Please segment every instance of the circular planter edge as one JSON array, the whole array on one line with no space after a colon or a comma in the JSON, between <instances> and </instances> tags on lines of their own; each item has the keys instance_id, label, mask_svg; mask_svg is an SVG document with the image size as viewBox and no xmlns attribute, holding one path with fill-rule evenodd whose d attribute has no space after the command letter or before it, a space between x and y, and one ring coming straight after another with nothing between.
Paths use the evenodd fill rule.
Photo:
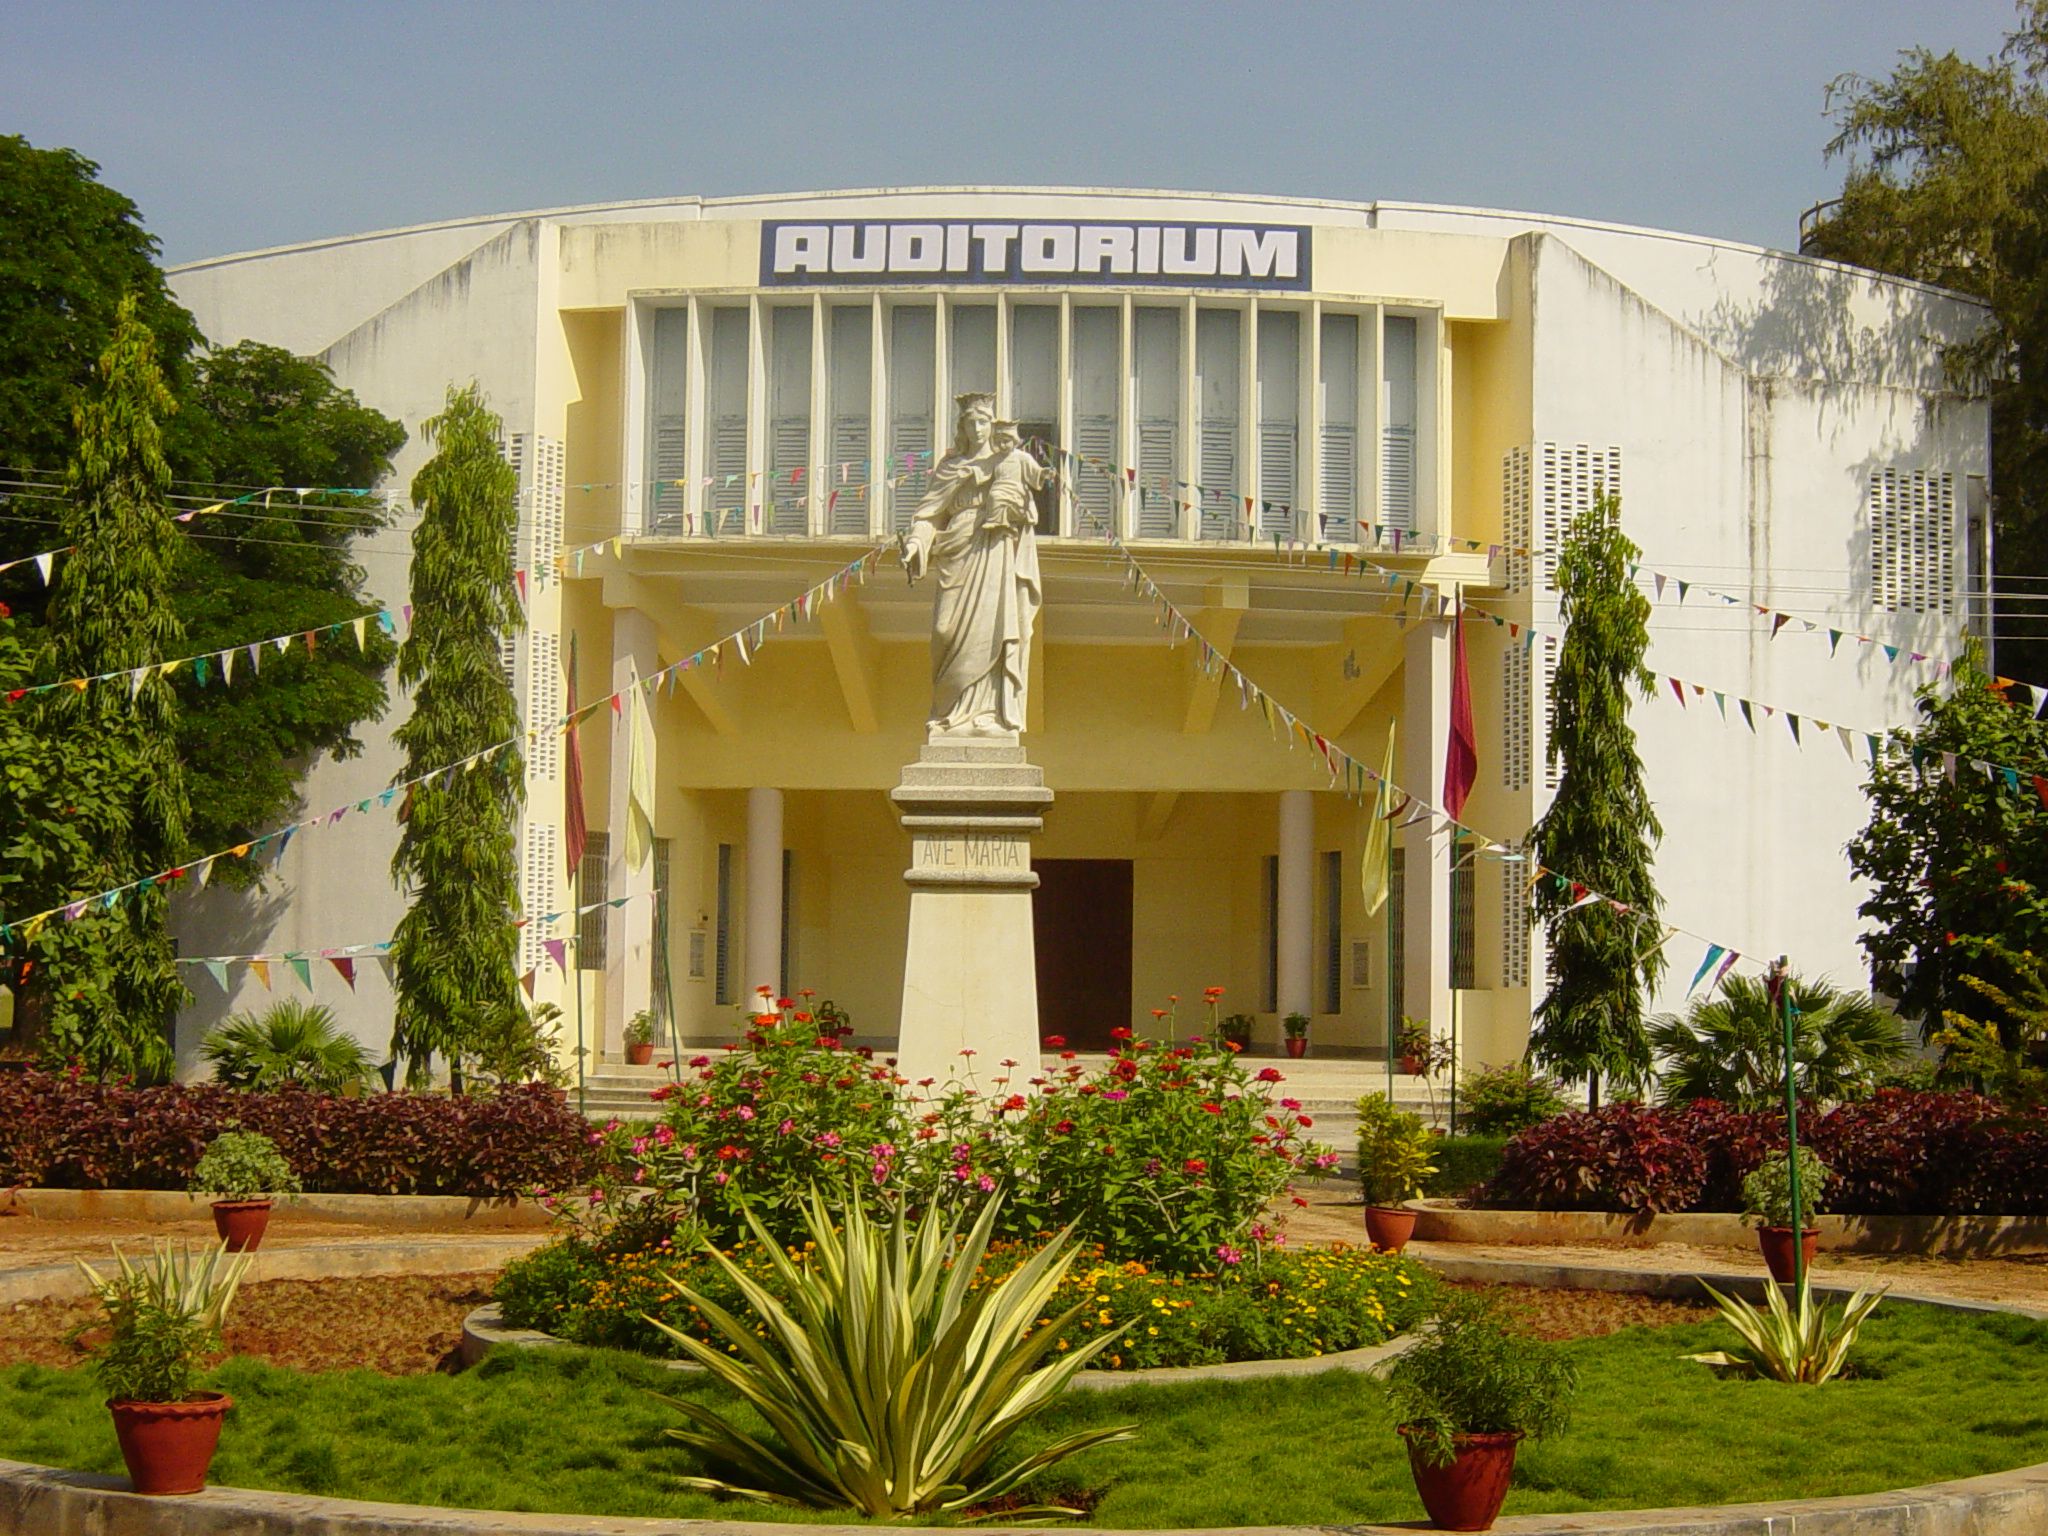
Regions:
<instances>
[{"instance_id":1,"label":"circular planter edge","mask_svg":"<svg viewBox=\"0 0 2048 1536\"><path fill-rule=\"evenodd\" d=\"M1112 1390L1137 1386L1161 1386L1314 1375L1335 1371L1376 1372L1413 1345L1413 1336L1404 1334L1379 1345L1295 1359L1244 1361L1188 1367L1170 1367L1133 1370L1084 1370L1073 1377L1073 1385L1081 1389ZM496 1347L578 1347L543 1331L506 1327L497 1303L488 1303L465 1316L457 1354L465 1368L476 1364ZM705 1368L690 1360L654 1361L672 1371L702 1375Z\"/></svg>"}]
</instances>

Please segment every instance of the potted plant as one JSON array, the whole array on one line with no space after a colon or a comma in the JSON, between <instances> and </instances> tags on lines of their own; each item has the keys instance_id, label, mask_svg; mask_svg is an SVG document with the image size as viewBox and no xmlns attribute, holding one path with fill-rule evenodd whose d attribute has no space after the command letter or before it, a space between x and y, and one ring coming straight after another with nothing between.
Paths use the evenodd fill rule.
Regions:
<instances>
[{"instance_id":1,"label":"potted plant","mask_svg":"<svg viewBox=\"0 0 2048 1536\"><path fill-rule=\"evenodd\" d=\"M1431 1062L1431 1031L1427 1022L1404 1017L1397 1032L1396 1049L1402 1074L1409 1076L1427 1076Z\"/></svg>"},{"instance_id":2,"label":"potted plant","mask_svg":"<svg viewBox=\"0 0 2048 1536\"><path fill-rule=\"evenodd\" d=\"M1304 1057L1308 1046L1309 1016L1299 1012L1288 1013L1283 1022L1285 1046L1288 1057L1298 1059Z\"/></svg>"},{"instance_id":3,"label":"potted plant","mask_svg":"<svg viewBox=\"0 0 2048 1536\"><path fill-rule=\"evenodd\" d=\"M1760 1249L1774 1281L1787 1285L1795 1281L1789 1160L1781 1151L1768 1156L1762 1164L1745 1177L1742 1188L1745 1218L1757 1226ZM1805 1267L1810 1269L1816 1253L1819 1229L1805 1220L1820 1213L1823 1192L1831 1171L1809 1147L1798 1148L1802 1227L1798 1238Z\"/></svg>"},{"instance_id":4,"label":"potted plant","mask_svg":"<svg viewBox=\"0 0 2048 1536\"><path fill-rule=\"evenodd\" d=\"M627 1062L634 1065L646 1065L651 1061L653 1052L654 1020L650 1010L641 1010L634 1014L625 1031L625 1046Z\"/></svg>"},{"instance_id":5,"label":"potted plant","mask_svg":"<svg viewBox=\"0 0 2048 1536\"><path fill-rule=\"evenodd\" d=\"M1575 1367L1560 1348L1510 1331L1492 1300L1469 1294L1454 1297L1424 1329L1418 1342L1394 1362L1386 1387L1423 1506L1438 1529L1480 1532L1491 1528L1506 1497L1520 1440L1558 1434L1566 1428L1577 1381Z\"/></svg>"},{"instance_id":6,"label":"potted plant","mask_svg":"<svg viewBox=\"0 0 2048 1536\"><path fill-rule=\"evenodd\" d=\"M137 1266L116 1248L119 1273L109 1278L82 1261L78 1264L105 1314L108 1336L94 1351L94 1369L103 1389L134 1492L155 1495L193 1493L202 1489L232 1400L223 1393L194 1390L195 1361L219 1347L222 1321L251 1259L230 1254L225 1242L201 1255L159 1244L149 1260Z\"/></svg>"},{"instance_id":7,"label":"potted plant","mask_svg":"<svg viewBox=\"0 0 2048 1536\"><path fill-rule=\"evenodd\" d=\"M1358 1100L1357 1157L1365 1204L1365 1225L1373 1247L1399 1253L1413 1234L1417 1213L1404 1204L1419 1195L1428 1176L1437 1170L1430 1160L1432 1139L1420 1116L1399 1109L1379 1093L1367 1093Z\"/></svg>"},{"instance_id":8,"label":"potted plant","mask_svg":"<svg viewBox=\"0 0 2048 1536\"><path fill-rule=\"evenodd\" d=\"M190 1189L214 1196L211 1208L216 1230L230 1252L239 1253L256 1250L265 1231L276 1195L298 1193L300 1181L273 1141L263 1134L231 1129L214 1138L195 1166Z\"/></svg>"},{"instance_id":9,"label":"potted plant","mask_svg":"<svg viewBox=\"0 0 2048 1536\"><path fill-rule=\"evenodd\" d=\"M1255 1023L1254 1015L1243 1013L1234 1013L1220 1017L1217 1026L1218 1036L1224 1042L1241 1050L1249 1048Z\"/></svg>"}]
</instances>

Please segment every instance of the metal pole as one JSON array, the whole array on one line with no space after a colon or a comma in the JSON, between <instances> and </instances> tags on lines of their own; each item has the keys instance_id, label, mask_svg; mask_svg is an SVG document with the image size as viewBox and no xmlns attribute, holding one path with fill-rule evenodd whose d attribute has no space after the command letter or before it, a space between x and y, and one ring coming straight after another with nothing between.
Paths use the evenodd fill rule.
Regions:
<instances>
[{"instance_id":1,"label":"metal pole","mask_svg":"<svg viewBox=\"0 0 2048 1536\"><path fill-rule=\"evenodd\" d=\"M1803 1207L1800 1174L1797 1111L1795 1041L1792 1010L1788 984L1789 970L1787 957L1781 955L1771 968L1768 980L1769 996L1781 1015L1784 1051L1784 1081L1787 1141L1787 1167L1796 1291L1803 1294L1806 1284L1803 1232Z\"/></svg>"},{"instance_id":2,"label":"metal pole","mask_svg":"<svg viewBox=\"0 0 2048 1536\"><path fill-rule=\"evenodd\" d=\"M1397 1043L1398 1015L1395 999L1394 981L1397 959L1392 949L1394 902L1394 830L1389 827L1385 858L1385 896L1382 903L1383 921L1383 953L1385 957L1386 1021L1386 1095L1390 1107L1394 1102L1395 1051ZM1375 797L1374 815L1382 815L1381 806L1387 792L1382 785Z\"/></svg>"}]
</instances>

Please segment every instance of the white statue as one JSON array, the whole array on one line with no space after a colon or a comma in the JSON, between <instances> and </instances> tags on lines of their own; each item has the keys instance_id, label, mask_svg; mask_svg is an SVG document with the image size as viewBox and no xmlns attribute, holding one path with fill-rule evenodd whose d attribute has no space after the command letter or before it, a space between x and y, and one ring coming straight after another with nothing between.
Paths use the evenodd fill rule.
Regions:
<instances>
[{"instance_id":1,"label":"white statue","mask_svg":"<svg viewBox=\"0 0 2048 1536\"><path fill-rule=\"evenodd\" d=\"M929 567L937 576L932 645L934 694L929 726L930 738L1012 738L1024 728L1030 642L1042 592L1034 531L1037 520L1035 494L1048 480L1048 470L1020 446L1015 423L995 421L992 394L961 394L953 450L933 468L926 493L901 544L902 561L913 583Z\"/></svg>"}]
</instances>

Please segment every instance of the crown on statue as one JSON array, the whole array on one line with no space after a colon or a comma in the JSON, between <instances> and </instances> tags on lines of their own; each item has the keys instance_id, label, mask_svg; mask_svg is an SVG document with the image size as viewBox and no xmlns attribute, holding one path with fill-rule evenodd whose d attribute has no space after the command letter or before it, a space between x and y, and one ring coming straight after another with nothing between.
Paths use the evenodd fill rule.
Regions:
<instances>
[{"instance_id":1,"label":"crown on statue","mask_svg":"<svg viewBox=\"0 0 2048 1536\"><path fill-rule=\"evenodd\" d=\"M956 407L959 414L963 416L978 409L994 417L996 398L993 392L970 392L956 395Z\"/></svg>"}]
</instances>

